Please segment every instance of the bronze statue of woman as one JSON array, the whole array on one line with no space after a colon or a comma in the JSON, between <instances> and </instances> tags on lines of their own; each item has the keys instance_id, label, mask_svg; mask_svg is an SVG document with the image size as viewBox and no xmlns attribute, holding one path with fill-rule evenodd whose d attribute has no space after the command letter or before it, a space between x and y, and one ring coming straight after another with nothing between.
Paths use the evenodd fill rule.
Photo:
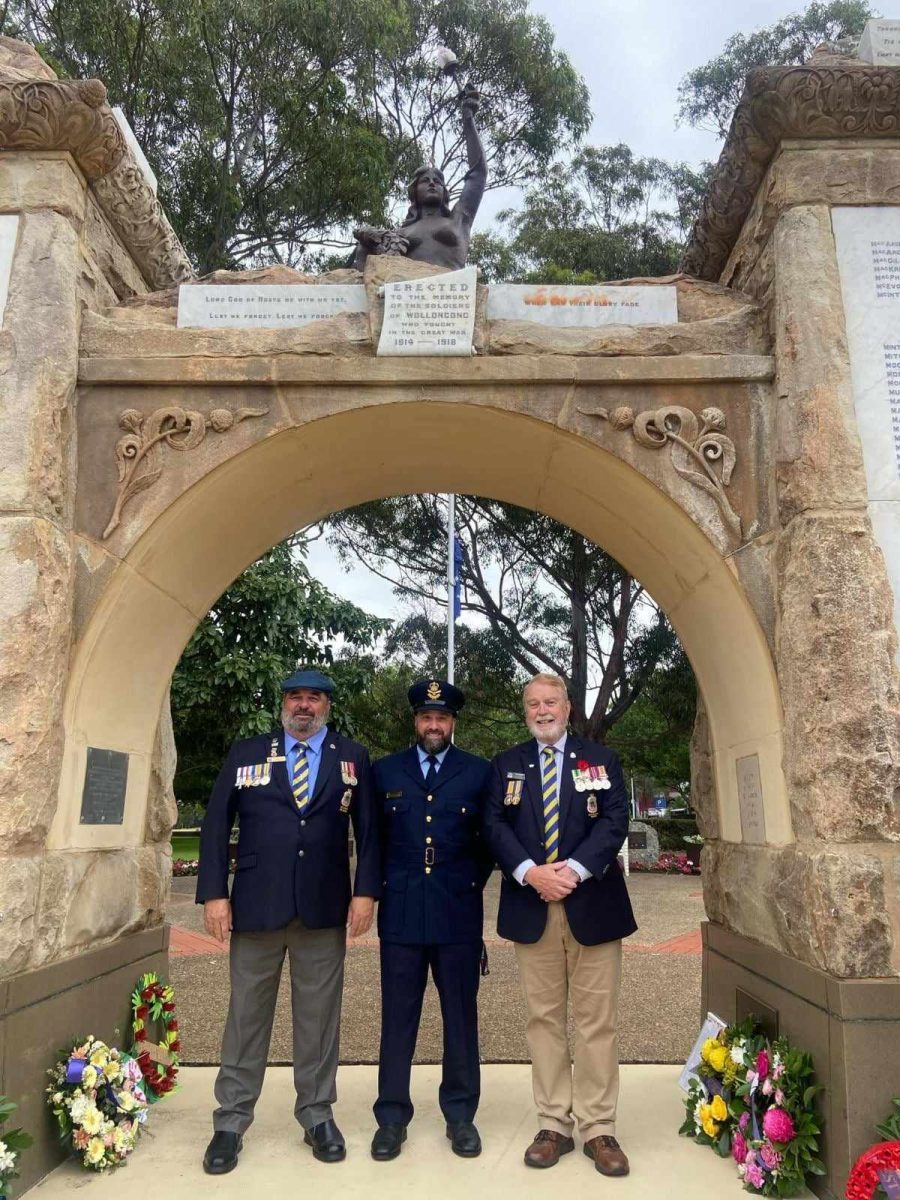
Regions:
<instances>
[{"instance_id":1,"label":"bronze statue of woman","mask_svg":"<svg viewBox=\"0 0 900 1200\"><path fill-rule=\"evenodd\" d=\"M460 99L468 168L459 199L451 210L449 196L442 171L434 166L418 168L411 181L408 191L410 206L405 219L397 229L386 230L364 225L354 230L357 246L352 265L361 271L369 254L399 255L451 269L459 269L465 266L470 242L472 225L486 185L487 169L483 148L474 121L479 105L479 93L467 86Z\"/></svg>"}]
</instances>

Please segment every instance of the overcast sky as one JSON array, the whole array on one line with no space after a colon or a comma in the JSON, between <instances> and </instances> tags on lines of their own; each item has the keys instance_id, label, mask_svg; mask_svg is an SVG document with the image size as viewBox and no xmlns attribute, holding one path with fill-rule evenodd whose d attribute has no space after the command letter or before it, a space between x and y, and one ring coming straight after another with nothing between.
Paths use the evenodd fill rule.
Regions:
<instances>
[{"instance_id":1,"label":"overcast sky","mask_svg":"<svg viewBox=\"0 0 900 1200\"><path fill-rule=\"evenodd\" d=\"M678 83L688 71L717 55L733 32L747 33L806 7L806 0L793 4L786 0L633 0L531 0L532 10L545 16L555 29L557 46L566 52L589 86L594 121L588 140L597 145L624 142L637 154L696 164L719 156L720 144L712 134L675 125ZM359 569L347 574L321 541L315 545L309 559L311 569L328 587L377 615L397 616L397 605L388 585ZM479 214L478 227L485 228L498 210L516 203L516 192L488 192Z\"/></svg>"}]
</instances>

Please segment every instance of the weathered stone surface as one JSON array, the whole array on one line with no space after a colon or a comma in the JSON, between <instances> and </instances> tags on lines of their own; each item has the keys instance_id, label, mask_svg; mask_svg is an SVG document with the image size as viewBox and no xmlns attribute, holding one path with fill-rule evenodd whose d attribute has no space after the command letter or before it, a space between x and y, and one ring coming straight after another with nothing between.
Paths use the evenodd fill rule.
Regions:
<instances>
[{"instance_id":1,"label":"weathered stone surface","mask_svg":"<svg viewBox=\"0 0 900 1200\"><path fill-rule=\"evenodd\" d=\"M112 228L93 196L89 196L86 208L83 238L84 272L89 275L94 284L86 306L93 311L103 310L131 297L145 293L147 285L137 266Z\"/></svg>"},{"instance_id":2,"label":"weathered stone surface","mask_svg":"<svg viewBox=\"0 0 900 1200\"><path fill-rule=\"evenodd\" d=\"M0 153L0 212L18 212L44 209L53 211L69 219L78 230L84 219L87 202L87 191L85 182L69 157L65 154L29 155L10 153Z\"/></svg>"},{"instance_id":3,"label":"weathered stone surface","mask_svg":"<svg viewBox=\"0 0 900 1200\"><path fill-rule=\"evenodd\" d=\"M636 863L646 867L655 865L659 858L659 837L656 830L648 822L630 820L628 830L630 843L632 835L643 835L646 847L642 849L629 847L629 859L632 864Z\"/></svg>"},{"instance_id":4,"label":"weathered stone surface","mask_svg":"<svg viewBox=\"0 0 900 1200\"><path fill-rule=\"evenodd\" d=\"M811 141L784 144L770 165L722 275L723 283L755 293L748 285L781 214L790 208L801 205L840 205L849 204L892 205L900 203L900 143L837 146L833 141Z\"/></svg>"},{"instance_id":5,"label":"weathered stone surface","mask_svg":"<svg viewBox=\"0 0 900 1200\"><path fill-rule=\"evenodd\" d=\"M717 838L719 834L718 807L708 714L702 696L698 690L696 712L690 745L691 778L690 783L690 804L696 815L698 831L707 839Z\"/></svg>"},{"instance_id":6,"label":"weathered stone surface","mask_svg":"<svg viewBox=\"0 0 900 1200\"><path fill-rule=\"evenodd\" d=\"M726 287L721 284L701 279L682 273L677 273L669 276L649 277L637 277L621 280L603 281L605 286L676 286L679 323L705 320L732 315L754 305L753 298L733 287Z\"/></svg>"},{"instance_id":7,"label":"weathered stone surface","mask_svg":"<svg viewBox=\"0 0 900 1200\"><path fill-rule=\"evenodd\" d=\"M63 736L61 713L68 668L71 631L70 549L66 537L51 523L26 517L0 517L0 671L4 684L0 696L0 843L7 852L42 845L54 814Z\"/></svg>"},{"instance_id":8,"label":"weathered stone surface","mask_svg":"<svg viewBox=\"0 0 900 1200\"><path fill-rule=\"evenodd\" d=\"M777 282L775 311L777 416L776 423L778 501L782 524L809 508L860 506L866 503L866 482L856 421L840 284L829 212L825 207L796 207L783 215L775 232Z\"/></svg>"},{"instance_id":9,"label":"weathered stone surface","mask_svg":"<svg viewBox=\"0 0 900 1200\"><path fill-rule=\"evenodd\" d=\"M768 530L736 551L732 560L737 570L740 580L762 628L774 660L776 648L776 619L775 586L772 563L776 537L775 532ZM759 480L765 479L765 464L757 466Z\"/></svg>"},{"instance_id":10,"label":"weathered stone surface","mask_svg":"<svg viewBox=\"0 0 900 1200\"><path fill-rule=\"evenodd\" d=\"M762 315L755 306L748 306L729 315L703 320L660 326L649 325L632 327L611 325L594 328L561 328L528 321L494 320L488 322L488 344L490 354L547 354L605 356L663 356L689 354L726 355L736 353L765 354L769 350Z\"/></svg>"},{"instance_id":11,"label":"weathered stone surface","mask_svg":"<svg viewBox=\"0 0 900 1200\"><path fill-rule=\"evenodd\" d=\"M82 326L81 354L85 357L147 357L188 358L278 356L284 355L328 357L371 356L373 352L368 317L366 313L353 313L316 321L295 328L263 330L175 328L176 311L172 309L132 309L107 310L111 315L86 314ZM153 312L152 320L146 320L145 313Z\"/></svg>"},{"instance_id":12,"label":"weathered stone surface","mask_svg":"<svg viewBox=\"0 0 900 1200\"><path fill-rule=\"evenodd\" d=\"M108 851L51 852L44 857L33 966L43 964L134 931L162 923L172 866L165 847L146 846Z\"/></svg>"},{"instance_id":13,"label":"weathered stone surface","mask_svg":"<svg viewBox=\"0 0 900 1200\"><path fill-rule=\"evenodd\" d=\"M892 597L883 561L864 512L797 517L781 537L776 556L778 619L777 667L785 711L785 768L795 831L800 839L822 838L833 841L900 840L900 810L897 799L900 736Z\"/></svg>"},{"instance_id":14,"label":"weathered stone surface","mask_svg":"<svg viewBox=\"0 0 900 1200\"><path fill-rule=\"evenodd\" d=\"M148 788L146 838L149 843L167 843L177 819L178 813L173 784L177 758L168 693L163 703L152 759L150 780Z\"/></svg>"},{"instance_id":15,"label":"weathered stone surface","mask_svg":"<svg viewBox=\"0 0 900 1200\"><path fill-rule=\"evenodd\" d=\"M32 46L24 42L5 36L0 36L0 69L7 79L23 81L33 79L56 80L57 75Z\"/></svg>"},{"instance_id":16,"label":"weathered stone surface","mask_svg":"<svg viewBox=\"0 0 900 1200\"><path fill-rule=\"evenodd\" d=\"M877 854L867 853L865 847L810 846L766 847L708 841L702 852L704 899L708 915L725 926L841 978L860 978L892 975L892 930L885 912L883 866Z\"/></svg>"},{"instance_id":17,"label":"weathered stone surface","mask_svg":"<svg viewBox=\"0 0 900 1200\"><path fill-rule=\"evenodd\" d=\"M54 520L66 519L73 505L69 486L70 412L77 370L78 318L76 298L79 261L77 234L67 219L50 211L26 212L20 219L19 244L15 255L4 324L15 345L15 359L0 380L0 512L31 511Z\"/></svg>"},{"instance_id":18,"label":"weathered stone surface","mask_svg":"<svg viewBox=\"0 0 900 1200\"><path fill-rule=\"evenodd\" d=\"M31 961L34 938L35 916L37 908L41 874L41 857L1 857L0 862L0 968L0 978L25 969Z\"/></svg>"}]
</instances>

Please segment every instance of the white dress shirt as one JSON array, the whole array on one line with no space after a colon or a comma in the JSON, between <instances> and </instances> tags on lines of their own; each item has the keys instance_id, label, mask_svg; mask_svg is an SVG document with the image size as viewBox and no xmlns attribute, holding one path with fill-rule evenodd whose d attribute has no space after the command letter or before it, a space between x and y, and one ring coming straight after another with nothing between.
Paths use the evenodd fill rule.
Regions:
<instances>
[{"instance_id":1,"label":"white dress shirt","mask_svg":"<svg viewBox=\"0 0 900 1200\"><path fill-rule=\"evenodd\" d=\"M562 781L562 772L567 734L563 733L562 737L551 747L555 752L555 763L557 783L558 800L561 795ZM537 865L532 858L527 858L513 871L513 877L521 886L526 886L524 876L530 868ZM582 882L590 878L592 873L576 860L570 858L566 860L566 865L576 873ZM539 757L546 748L545 745L536 741Z\"/></svg>"}]
</instances>

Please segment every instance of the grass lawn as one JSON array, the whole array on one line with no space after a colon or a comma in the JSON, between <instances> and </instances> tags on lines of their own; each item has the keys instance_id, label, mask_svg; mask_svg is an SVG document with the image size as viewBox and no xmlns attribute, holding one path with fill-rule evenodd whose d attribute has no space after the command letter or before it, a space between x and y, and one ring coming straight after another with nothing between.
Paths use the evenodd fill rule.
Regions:
<instances>
[{"instance_id":1,"label":"grass lawn","mask_svg":"<svg viewBox=\"0 0 900 1200\"><path fill-rule=\"evenodd\" d=\"M173 860L196 860L199 856L199 834L187 834L183 835L176 832L172 836L171 840Z\"/></svg>"}]
</instances>

